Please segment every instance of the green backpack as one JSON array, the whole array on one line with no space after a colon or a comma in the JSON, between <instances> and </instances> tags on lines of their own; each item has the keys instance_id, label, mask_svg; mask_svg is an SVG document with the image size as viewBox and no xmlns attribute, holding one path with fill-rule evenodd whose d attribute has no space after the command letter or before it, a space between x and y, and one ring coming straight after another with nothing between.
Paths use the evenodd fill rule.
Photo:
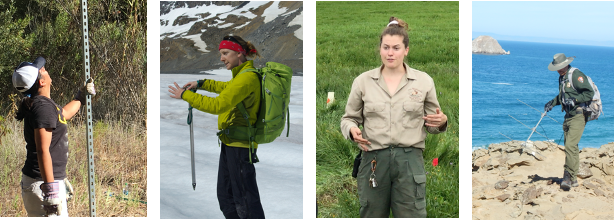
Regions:
<instances>
[{"instance_id":1,"label":"green backpack","mask_svg":"<svg viewBox=\"0 0 614 220\"><path fill-rule=\"evenodd\" d=\"M261 82L261 92L260 107L257 116L256 124L249 127L237 126L231 126L218 132L218 136L225 133L228 138L238 140L243 140L250 141L250 163L251 161L251 154L253 150L252 142L260 144L270 143L280 136L287 121L288 128L286 137L289 135L289 103L291 87L292 73L292 69L285 65L274 62L267 62L264 68L258 69L246 69L237 74L237 76L245 72L254 72L258 74ZM236 105L249 125L249 115L242 101Z\"/></svg>"}]
</instances>

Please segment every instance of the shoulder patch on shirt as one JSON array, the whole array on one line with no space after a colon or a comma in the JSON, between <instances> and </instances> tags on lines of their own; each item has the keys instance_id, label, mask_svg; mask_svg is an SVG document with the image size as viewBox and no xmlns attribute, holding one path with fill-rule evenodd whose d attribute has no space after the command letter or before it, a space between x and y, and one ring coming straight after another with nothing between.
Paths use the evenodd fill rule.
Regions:
<instances>
[{"instance_id":1,"label":"shoulder patch on shirt","mask_svg":"<svg viewBox=\"0 0 614 220\"><path fill-rule=\"evenodd\" d=\"M585 82L584 81L583 77L579 76L581 77L578 77L578 81L581 83Z\"/></svg>"}]
</instances>

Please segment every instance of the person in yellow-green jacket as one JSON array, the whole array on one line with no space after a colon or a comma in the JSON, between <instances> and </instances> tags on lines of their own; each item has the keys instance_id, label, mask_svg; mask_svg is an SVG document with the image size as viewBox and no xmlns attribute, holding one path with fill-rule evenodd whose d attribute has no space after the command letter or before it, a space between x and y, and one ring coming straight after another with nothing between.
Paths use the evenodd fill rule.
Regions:
<instances>
[{"instance_id":1,"label":"person in yellow-green jacket","mask_svg":"<svg viewBox=\"0 0 614 220\"><path fill-rule=\"evenodd\" d=\"M168 89L172 98L182 99L188 102L192 107L207 113L218 115L218 129L223 130L230 126L247 126L246 121L237 107L237 103L243 103L249 115L249 123L255 124L260 104L260 97L261 86L258 74L250 71L240 73L244 70L254 68L252 60L246 58L261 57L251 42L247 42L238 36L225 36L219 45L220 59L225 65L227 69L232 71L232 77L231 81L223 82L207 79L190 82L181 87L176 83ZM250 142L228 138L225 134L220 134L219 138L222 142L218 174L217 193L220 208L226 218L238 218L261 219L265 218L259 195L256 179L255 167L250 161ZM194 88L201 89L219 94L216 98L208 97L191 91ZM251 155L251 162L259 162L256 154L257 144L252 142L253 151Z\"/></svg>"}]
</instances>

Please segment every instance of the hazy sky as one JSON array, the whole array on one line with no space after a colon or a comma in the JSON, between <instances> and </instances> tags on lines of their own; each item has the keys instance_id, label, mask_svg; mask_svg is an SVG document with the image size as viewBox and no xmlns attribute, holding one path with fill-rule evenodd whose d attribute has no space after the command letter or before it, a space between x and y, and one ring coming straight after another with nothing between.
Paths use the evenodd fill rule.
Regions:
<instances>
[{"instance_id":1,"label":"hazy sky","mask_svg":"<svg viewBox=\"0 0 614 220\"><path fill-rule=\"evenodd\" d=\"M614 2L496 2L472 1L472 32L485 32L511 36L536 37L564 39L570 39L588 41L614 41Z\"/></svg>"}]
</instances>

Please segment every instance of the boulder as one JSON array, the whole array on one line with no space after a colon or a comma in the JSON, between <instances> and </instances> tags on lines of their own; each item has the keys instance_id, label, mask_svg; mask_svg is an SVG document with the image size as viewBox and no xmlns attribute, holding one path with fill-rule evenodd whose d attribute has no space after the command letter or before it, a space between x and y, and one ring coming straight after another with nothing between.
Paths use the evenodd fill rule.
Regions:
<instances>
[{"instance_id":1,"label":"boulder","mask_svg":"<svg viewBox=\"0 0 614 220\"><path fill-rule=\"evenodd\" d=\"M507 54L511 53L508 51L506 52L499 44L497 40L489 36L488 36L483 35L476 38L472 41L472 53L479 54L504 55Z\"/></svg>"}]
</instances>

